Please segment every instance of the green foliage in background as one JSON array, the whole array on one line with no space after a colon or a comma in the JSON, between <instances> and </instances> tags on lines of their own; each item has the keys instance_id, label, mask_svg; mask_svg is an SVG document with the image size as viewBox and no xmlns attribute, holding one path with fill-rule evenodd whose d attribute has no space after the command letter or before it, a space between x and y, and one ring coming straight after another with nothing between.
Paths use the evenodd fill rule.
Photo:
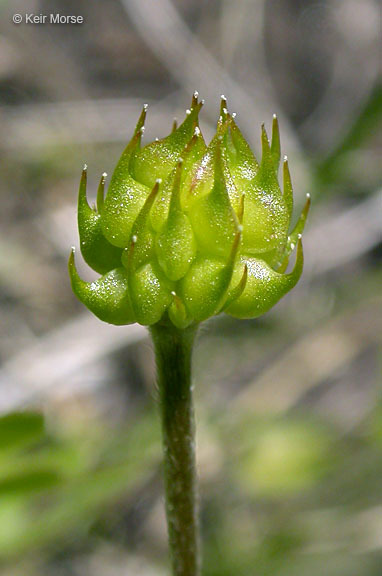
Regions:
<instances>
[{"instance_id":1,"label":"green foliage in background","mask_svg":"<svg viewBox=\"0 0 382 576\"><path fill-rule=\"evenodd\" d=\"M224 455L217 470L201 485L205 501L202 514L205 557L204 576L249 576L253 565L257 566L256 575L293 576L320 575L323 564L329 576L358 576L363 573L377 576L381 556L370 548L364 526L369 515L378 523L379 479L382 469L381 444L382 415L378 408L369 427L342 438L339 430L318 419L298 416L285 418L259 418L258 423L248 422L248 417L229 419L209 419L209 428L201 434L200 442L208 441L218 450L225 445ZM99 539L112 540L117 548L122 545L121 535L110 529L121 525L124 509L128 515L135 511L141 488L158 475L160 458L159 433L154 413L145 413L129 426L95 427L79 430L47 421L38 413L14 413L0 418L2 444L0 452L0 564L4 574L13 574L12 567L24 562L37 568L28 572L28 576L50 574L44 567L59 561L59 550L64 549L69 556L81 558ZM145 535L141 533L148 556L159 569L165 553L165 545L159 555L150 535ZM126 537L128 558L134 554L129 533Z\"/></svg>"}]
</instances>

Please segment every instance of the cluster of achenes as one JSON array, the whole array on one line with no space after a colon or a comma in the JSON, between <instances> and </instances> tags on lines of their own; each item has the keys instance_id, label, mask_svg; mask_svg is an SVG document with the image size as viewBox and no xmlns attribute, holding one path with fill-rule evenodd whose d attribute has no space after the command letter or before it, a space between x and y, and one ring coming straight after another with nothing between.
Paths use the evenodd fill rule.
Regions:
<instances>
[{"instance_id":1,"label":"cluster of achenes","mask_svg":"<svg viewBox=\"0 0 382 576\"><path fill-rule=\"evenodd\" d=\"M141 147L147 105L143 109L132 138L115 169L105 200L104 195L105 173L100 180L96 207L90 208L86 196L86 166L83 172L79 190L78 217L81 251L88 265L103 276L92 283L83 281L76 271L73 251L69 263L69 267L73 289L78 298L100 319L113 324L139 323L147 326L168 319L180 329L223 312L239 318L254 318L266 312L297 283L302 272L303 260L301 237L310 203L309 198L293 231L289 233L293 207L293 194L287 159L283 161L283 193L279 186L280 143L277 119L273 117L272 140L270 145L263 125L262 130L262 160L258 162L227 108L226 100L223 96L216 134L210 144L206 145L198 125L198 115L203 103L195 92L183 123L168 136ZM290 255L297 244L296 262L292 272L285 273Z\"/></svg>"}]
</instances>

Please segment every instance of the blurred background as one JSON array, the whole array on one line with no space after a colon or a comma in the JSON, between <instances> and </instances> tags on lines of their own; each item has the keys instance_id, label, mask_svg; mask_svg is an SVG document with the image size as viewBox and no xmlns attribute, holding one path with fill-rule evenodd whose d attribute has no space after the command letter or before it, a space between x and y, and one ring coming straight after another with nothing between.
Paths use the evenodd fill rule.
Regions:
<instances>
[{"instance_id":1,"label":"blurred background","mask_svg":"<svg viewBox=\"0 0 382 576\"><path fill-rule=\"evenodd\" d=\"M229 107L255 151L259 153L261 122L270 127L273 112L279 115L283 153L288 155L295 189L296 215L309 191L314 201L304 237L305 268L301 283L267 315L255 321L238 321L223 315L203 326L195 354L195 386L205 576L379 576L382 572L382 269L381 265L382 171L381 6L377 0L113 0L103 1L0 1L0 316L0 574L6 576L158 576L169 574L160 464L160 430L156 411L153 352L145 329L137 325L117 328L101 324L72 295L66 270L70 245L78 245L76 218L77 189L83 162L89 165L89 196L93 200L101 172L111 172L130 136L144 101L150 103L145 141L168 134L174 116L182 119L195 88L206 101L200 120L206 139L213 135L221 92L227 96ZM14 13L82 15L82 25L13 24ZM86 266L81 267L83 277L92 278Z\"/></svg>"}]
</instances>

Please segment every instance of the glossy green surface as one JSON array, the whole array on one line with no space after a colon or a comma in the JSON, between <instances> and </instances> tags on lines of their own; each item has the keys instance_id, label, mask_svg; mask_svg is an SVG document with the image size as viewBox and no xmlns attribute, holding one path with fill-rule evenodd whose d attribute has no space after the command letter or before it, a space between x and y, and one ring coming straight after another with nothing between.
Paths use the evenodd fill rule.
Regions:
<instances>
[{"instance_id":1,"label":"glossy green surface","mask_svg":"<svg viewBox=\"0 0 382 576\"><path fill-rule=\"evenodd\" d=\"M263 125L261 130L262 157L260 162L256 159L227 108L226 100L223 96L216 134L207 147L197 122L202 103L195 92L184 122L167 137L142 147L141 142L147 106L143 108L133 136L117 164L105 200L103 195L105 176L101 180L97 197L97 208L90 208L86 196L86 166L82 174L78 203L78 221L82 255L91 268L104 276L91 283L82 281L76 270L72 252L69 268L73 289L78 298L100 319L113 324L138 323L152 326L167 315L179 329L202 321L223 311L238 318L253 318L265 313L298 282L304 266L301 238L310 204L309 197L295 228L290 232L293 204L293 193L287 158L283 163L283 192L279 187L280 139L277 118L273 118L271 144ZM285 273L291 254L296 246L296 263L291 273Z\"/></svg>"}]
</instances>

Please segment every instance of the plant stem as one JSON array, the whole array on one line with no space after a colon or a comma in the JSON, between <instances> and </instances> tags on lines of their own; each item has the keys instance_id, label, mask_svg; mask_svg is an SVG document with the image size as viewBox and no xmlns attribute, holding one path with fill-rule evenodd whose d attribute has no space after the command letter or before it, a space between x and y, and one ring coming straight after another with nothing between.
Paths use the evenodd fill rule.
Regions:
<instances>
[{"instance_id":1,"label":"plant stem","mask_svg":"<svg viewBox=\"0 0 382 576\"><path fill-rule=\"evenodd\" d=\"M182 330L169 323L155 325L150 328L155 348L162 424L166 510L170 551L174 576L200 576L199 536L198 531L195 450L195 434L191 377L191 357L197 327L193 326Z\"/></svg>"}]
</instances>

